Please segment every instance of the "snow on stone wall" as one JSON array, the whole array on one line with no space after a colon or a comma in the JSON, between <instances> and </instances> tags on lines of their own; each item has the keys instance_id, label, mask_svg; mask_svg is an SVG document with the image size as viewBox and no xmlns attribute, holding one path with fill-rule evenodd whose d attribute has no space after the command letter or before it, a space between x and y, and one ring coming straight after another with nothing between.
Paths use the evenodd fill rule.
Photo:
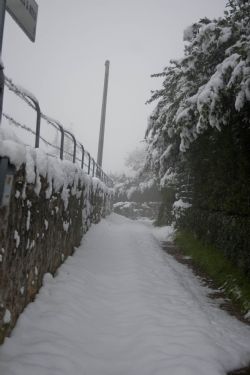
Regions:
<instances>
[{"instance_id":1,"label":"snow on stone wall","mask_svg":"<svg viewBox=\"0 0 250 375\"><path fill-rule=\"evenodd\" d=\"M68 161L62 161L47 155L40 150L27 147L5 137L0 130L0 160L7 156L11 164L15 169L9 203L0 207L0 343L14 326L19 315L27 304L32 301L42 284L43 277L45 273L55 274L56 270L66 258L74 252L74 247L79 245L82 237L92 223L97 223L100 219L111 211L111 203L112 191L96 178L92 178L86 174L74 164Z\"/></svg>"}]
</instances>

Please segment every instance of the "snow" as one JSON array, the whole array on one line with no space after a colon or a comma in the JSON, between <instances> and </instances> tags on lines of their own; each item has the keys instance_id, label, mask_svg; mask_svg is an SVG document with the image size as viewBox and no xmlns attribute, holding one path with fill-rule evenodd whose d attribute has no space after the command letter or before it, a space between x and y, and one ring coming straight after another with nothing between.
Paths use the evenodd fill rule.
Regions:
<instances>
[{"instance_id":1,"label":"snow","mask_svg":"<svg viewBox=\"0 0 250 375\"><path fill-rule=\"evenodd\" d=\"M172 184L174 182L176 175L176 173L174 173L172 168L170 168L172 167L168 168L163 177L161 178L160 183L160 187L163 188L167 186Z\"/></svg>"},{"instance_id":2,"label":"snow","mask_svg":"<svg viewBox=\"0 0 250 375\"><path fill-rule=\"evenodd\" d=\"M241 89L235 96L235 107L237 111L240 111L244 106L247 99L247 83L243 84L244 80L247 82L248 72L246 69L246 63L240 59L242 58L238 53L234 53L224 59L222 63L218 64L215 72L210 78L207 83L199 87L198 92L194 95L188 98L178 109L176 115L176 123L181 126L181 122L192 123L190 114L194 104L196 105L199 114L197 123L188 129L184 124L180 133L181 140L180 151L184 152L189 148L190 142L194 141L209 125L216 128L220 131L223 120L224 119L214 112L220 98L220 91L226 88L232 88L237 80L242 80ZM230 28L225 28L222 33L221 41L225 42L227 38L230 38ZM208 117L210 122L204 121L204 108L209 108ZM229 81L226 77L231 70L232 72ZM204 28L207 29L209 25Z\"/></svg>"},{"instance_id":3,"label":"snow","mask_svg":"<svg viewBox=\"0 0 250 375\"><path fill-rule=\"evenodd\" d=\"M11 314L9 310L7 309L6 308L5 313L3 319L4 324L9 324L11 320Z\"/></svg>"},{"instance_id":4,"label":"snow","mask_svg":"<svg viewBox=\"0 0 250 375\"><path fill-rule=\"evenodd\" d=\"M14 233L14 238L16 242L16 248L18 248L20 243L20 238L19 234L17 230L15 230Z\"/></svg>"},{"instance_id":5,"label":"snow","mask_svg":"<svg viewBox=\"0 0 250 375\"><path fill-rule=\"evenodd\" d=\"M244 318L245 316L245 319L249 319L250 321L250 311L249 311L245 314Z\"/></svg>"},{"instance_id":6,"label":"snow","mask_svg":"<svg viewBox=\"0 0 250 375\"><path fill-rule=\"evenodd\" d=\"M127 195L128 199L131 199L132 195L137 191L138 187L137 186L133 186L129 188L127 192Z\"/></svg>"},{"instance_id":7,"label":"snow","mask_svg":"<svg viewBox=\"0 0 250 375\"><path fill-rule=\"evenodd\" d=\"M39 103L38 99L34 96L35 95L20 85L13 84L12 80L6 77L5 79L7 80L10 85L12 90L16 92L19 92L20 94L29 98L34 102L38 104Z\"/></svg>"},{"instance_id":8,"label":"snow","mask_svg":"<svg viewBox=\"0 0 250 375\"><path fill-rule=\"evenodd\" d=\"M26 229L28 232L30 228L30 224L31 214L30 210L28 210L27 217L26 225Z\"/></svg>"},{"instance_id":9,"label":"snow","mask_svg":"<svg viewBox=\"0 0 250 375\"><path fill-rule=\"evenodd\" d=\"M164 169L165 165L167 160L171 154L170 154L172 147L171 143L170 145L168 145L166 149L162 154L160 158L160 168Z\"/></svg>"},{"instance_id":10,"label":"snow","mask_svg":"<svg viewBox=\"0 0 250 375\"><path fill-rule=\"evenodd\" d=\"M223 27L225 28L221 29L221 34L219 38L218 39L218 44L226 43L230 39L232 35L232 31L230 27Z\"/></svg>"},{"instance_id":11,"label":"snow","mask_svg":"<svg viewBox=\"0 0 250 375\"><path fill-rule=\"evenodd\" d=\"M173 208L172 212L175 218L175 219L179 219L186 209L192 207L192 204L185 202L181 199L178 200L173 203Z\"/></svg>"},{"instance_id":12,"label":"snow","mask_svg":"<svg viewBox=\"0 0 250 375\"><path fill-rule=\"evenodd\" d=\"M194 34L193 25L188 26L184 31L183 34L183 41L188 41L190 42L194 36Z\"/></svg>"},{"instance_id":13,"label":"snow","mask_svg":"<svg viewBox=\"0 0 250 375\"><path fill-rule=\"evenodd\" d=\"M69 186L73 187L70 194L77 195L83 186L85 186L88 193L92 187L94 194L99 189L102 193L106 193L108 195L112 195L113 191L97 178L92 178L88 175L79 167L75 164L67 160L61 160L47 154L42 149L35 149L29 146L24 145L7 127L1 125L0 130L0 156L5 156L9 158L11 164L13 164L18 170L22 164L25 164L26 181L36 185L34 190L37 195L40 195L41 183L40 176L46 178L48 183L48 187L46 191L46 198L49 199L51 197L53 188L55 192L61 192L61 198L63 199L65 209L67 209L69 196ZM22 192L22 198L26 199L26 185Z\"/></svg>"},{"instance_id":14,"label":"snow","mask_svg":"<svg viewBox=\"0 0 250 375\"><path fill-rule=\"evenodd\" d=\"M28 238L26 246L26 249L29 249L30 247L30 239Z\"/></svg>"},{"instance_id":15,"label":"snow","mask_svg":"<svg viewBox=\"0 0 250 375\"><path fill-rule=\"evenodd\" d=\"M150 178L146 181L144 181L139 184L139 188L138 190L142 193L154 187L156 184L155 178Z\"/></svg>"},{"instance_id":16,"label":"snow","mask_svg":"<svg viewBox=\"0 0 250 375\"><path fill-rule=\"evenodd\" d=\"M192 205L191 204L187 202L183 202L183 201L184 200L180 199L176 201L175 201L173 205L174 208L179 208L183 209L190 208Z\"/></svg>"},{"instance_id":17,"label":"snow","mask_svg":"<svg viewBox=\"0 0 250 375\"><path fill-rule=\"evenodd\" d=\"M159 241L171 241L173 240L174 230L173 226L163 226L161 227L154 227L152 230L153 236Z\"/></svg>"},{"instance_id":18,"label":"snow","mask_svg":"<svg viewBox=\"0 0 250 375\"><path fill-rule=\"evenodd\" d=\"M117 202L113 204L114 209L115 208L118 208L124 206L124 204L131 204L131 202L125 202L121 201L123 202Z\"/></svg>"},{"instance_id":19,"label":"snow","mask_svg":"<svg viewBox=\"0 0 250 375\"><path fill-rule=\"evenodd\" d=\"M18 199L19 199L20 195L20 191L18 190L16 190L15 194L15 198Z\"/></svg>"},{"instance_id":20,"label":"snow","mask_svg":"<svg viewBox=\"0 0 250 375\"><path fill-rule=\"evenodd\" d=\"M55 279L48 273L44 278L44 284L35 301L26 308L19 320L12 334L0 349L0 375L69 375L74 374L101 375L167 375L222 375L231 369L246 365L250 357L250 328L229 315L208 298L209 289L203 286L187 267L178 263L161 249L155 230L150 223L136 222L113 214L100 223L91 227L73 257L69 257L59 270ZM167 228L162 229L163 233L166 239Z\"/></svg>"},{"instance_id":21,"label":"snow","mask_svg":"<svg viewBox=\"0 0 250 375\"><path fill-rule=\"evenodd\" d=\"M119 182L114 185L114 192L117 198L121 200L125 199L132 200L134 194L142 194L146 192L151 189L157 190L157 183L155 177L152 177L152 173L147 173L149 172L143 173L142 170L140 175L140 173L136 173L133 177L129 177L125 175L124 174L117 177L119 180L122 179L122 182ZM116 179L116 176L113 178Z\"/></svg>"},{"instance_id":22,"label":"snow","mask_svg":"<svg viewBox=\"0 0 250 375\"><path fill-rule=\"evenodd\" d=\"M63 225L64 231L68 232L69 224L70 223L66 221L62 223L64 224Z\"/></svg>"},{"instance_id":23,"label":"snow","mask_svg":"<svg viewBox=\"0 0 250 375\"><path fill-rule=\"evenodd\" d=\"M239 112L244 106L246 100L245 96L245 92L244 91L240 91L237 95L236 97L235 104L235 109Z\"/></svg>"},{"instance_id":24,"label":"snow","mask_svg":"<svg viewBox=\"0 0 250 375\"><path fill-rule=\"evenodd\" d=\"M114 208L117 208L121 207L125 208L129 208L133 206L134 202L131 202L127 201L125 202L118 202L113 205Z\"/></svg>"},{"instance_id":25,"label":"snow","mask_svg":"<svg viewBox=\"0 0 250 375\"><path fill-rule=\"evenodd\" d=\"M48 225L49 227L48 220L45 219L44 222L45 229L48 230Z\"/></svg>"}]
</instances>

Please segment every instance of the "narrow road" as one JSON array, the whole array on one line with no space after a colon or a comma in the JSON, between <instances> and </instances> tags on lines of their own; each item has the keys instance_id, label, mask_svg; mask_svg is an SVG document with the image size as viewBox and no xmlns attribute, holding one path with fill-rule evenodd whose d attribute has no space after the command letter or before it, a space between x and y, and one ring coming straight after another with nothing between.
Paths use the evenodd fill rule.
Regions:
<instances>
[{"instance_id":1,"label":"narrow road","mask_svg":"<svg viewBox=\"0 0 250 375\"><path fill-rule=\"evenodd\" d=\"M244 325L218 308L215 302L207 298L208 288L203 286L187 267L178 263L161 249L158 240L153 234L157 232L150 224L132 221L114 214L97 225L93 225L84 238L81 246L61 267L55 279L46 274L44 285L34 303L30 304L23 313L12 335L0 349L0 375L7 375L223 375L229 370L246 365L250 360L250 328Z\"/></svg>"}]
</instances>

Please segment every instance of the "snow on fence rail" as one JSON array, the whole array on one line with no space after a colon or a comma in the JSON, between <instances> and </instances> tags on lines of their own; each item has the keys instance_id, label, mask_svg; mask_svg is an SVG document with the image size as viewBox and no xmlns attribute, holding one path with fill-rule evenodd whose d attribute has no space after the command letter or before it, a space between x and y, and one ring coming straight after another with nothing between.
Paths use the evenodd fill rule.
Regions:
<instances>
[{"instance_id":1,"label":"snow on fence rail","mask_svg":"<svg viewBox=\"0 0 250 375\"><path fill-rule=\"evenodd\" d=\"M63 125L58 120L53 119L41 112L41 111L38 99L30 92L24 88L13 83L11 79L5 76L5 86L18 97L34 110L36 111L36 119L35 130L25 124L20 123L9 114L3 112L3 117L11 124L23 130L27 133L34 135L35 139L35 148L41 148L41 142L48 147L50 151L49 154L53 153L53 156L60 157L61 160L65 158L70 159L75 163L76 163L88 174L98 178L110 187L113 185L112 180L106 175L102 169L91 156L89 152L85 149L81 142L79 142L71 131L65 129ZM48 139L41 135L41 120L44 120L49 126L55 130L57 135L60 134L60 140L51 141L51 137Z\"/></svg>"}]
</instances>

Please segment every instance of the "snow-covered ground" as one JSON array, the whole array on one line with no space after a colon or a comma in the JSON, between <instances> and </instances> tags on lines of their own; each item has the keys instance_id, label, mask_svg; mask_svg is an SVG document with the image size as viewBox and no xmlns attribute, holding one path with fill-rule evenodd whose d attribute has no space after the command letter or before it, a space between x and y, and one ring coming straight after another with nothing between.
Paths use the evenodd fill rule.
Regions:
<instances>
[{"instance_id":1,"label":"snow-covered ground","mask_svg":"<svg viewBox=\"0 0 250 375\"><path fill-rule=\"evenodd\" d=\"M35 301L25 309L12 335L0 349L0 375L166 375L224 375L227 370L247 364L250 359L250 328L244 325L221 310L207 297L208 289L200 284L191 271L161 250L158 238L164 239L164 230L154 230L149 222L136 222L114 214L91 228L84 238L82 244L73 257L68 258L54 279L48 274L45 278L45 284ZM172 233L166 228L166 236Z\"/></svg>"}]
</instances>

